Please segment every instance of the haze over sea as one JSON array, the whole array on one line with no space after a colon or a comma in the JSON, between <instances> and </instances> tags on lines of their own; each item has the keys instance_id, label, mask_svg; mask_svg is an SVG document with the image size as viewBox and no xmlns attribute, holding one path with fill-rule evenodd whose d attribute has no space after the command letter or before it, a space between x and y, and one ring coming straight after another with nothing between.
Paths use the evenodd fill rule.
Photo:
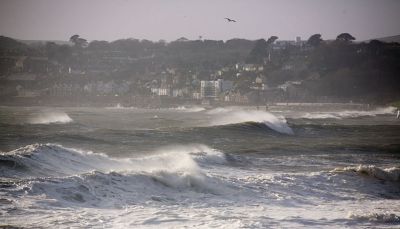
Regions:
<instances>
[{"instance_id":1,"label":"haze over sea","mask_svg":"<svg viewBox=\"0 0 400 229\"><path fill-rule=\"evenodd\" d=\"M225 107L207 108L196 106L159 109L148 109L120 106L100 108L3 107L0 111L0 224L31 228L163 228L186 227L209 228L213 227L234 228L320 228L398 228L400 224L400 127L400 122L395 115L395 107L371 108L346 104L324 104L302 105L269 106L267 111L250 107Z\"/></svg>"}]
</instances>

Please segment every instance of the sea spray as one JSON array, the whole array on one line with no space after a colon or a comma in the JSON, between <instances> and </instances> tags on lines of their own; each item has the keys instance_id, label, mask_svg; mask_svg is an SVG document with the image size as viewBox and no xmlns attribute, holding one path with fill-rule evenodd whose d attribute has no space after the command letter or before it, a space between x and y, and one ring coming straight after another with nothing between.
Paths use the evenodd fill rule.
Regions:
<instances>
[{"instance_id":1,"label":"sea spray","mask_svg":"<svg viewBox=\"0 0 400 229\"><path fill-rule=\"evenodd\" d=\"M64 112L58 111L44 111L40 113L35 115L35 116L30 118L28 121L29 124L50 124L54 123L63 124L68 123L73 121L73 120L69 115Z\"/></svg>"}]
</instances>

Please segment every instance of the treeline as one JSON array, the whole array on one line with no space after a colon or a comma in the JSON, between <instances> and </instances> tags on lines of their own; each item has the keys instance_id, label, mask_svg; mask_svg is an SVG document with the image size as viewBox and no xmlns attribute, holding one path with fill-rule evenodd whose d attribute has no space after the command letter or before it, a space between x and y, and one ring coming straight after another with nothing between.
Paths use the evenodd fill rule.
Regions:
<instances>
[{"instance_id":1,"label":"treeline","mask_svg":"<svg viewBox=\"0 0 400 229\"><path fill-rule=\"evenodd\" d=\"M0 37L0 56L25 55L31 55L48 57L50 61L55 61L63 65L72 66L76 68L83 68L89 58L100 58L105 56L117 58L130 58L143 64L143 60L149 60L156 64L172 67L191 69L203 69L208 68L213 69L239 62L245 58L254 45L254 41L242 39L232 39L227 41L207 40L190 40L183 38L168 43L162 40L155 42L147 40L129 39L122 39L110 42L96 40L89 42L77 35L75 35L70 38L71 45L61 45L54 42L49 42L30 46L6 37Z\"/></svg>"},{"instance_id":2,"label":"treeline","mask_svg":"<svg viewBox=\"0 0 400 229\"><path fill-rule=\"evenodd\" d=\"M262 40L258 40L247 58L248 62L260 63L270 58L270 62L265 67L263 73L267 83L271 86L277 86L288 81L301 81L302 83L295 87L305 93L317 96L325 96L345 100L351 100L365 102L388 102L400 99L400 43L387 43L377 40L373 40L366 42L354 42L355 38L348 33L343 33L338 35L335 40L323 40L320 34L312 35L302 47L292 45L288 45L284 50L277 51L273 49L273 41L277 38L273 36L268 41Z\"/></svg>"},{"instance_id":3,"label":"treeline","mask_svg":"<svg viewBox=\"0 0 400 229\"><path fill-rule=\"evenodd\" d=\"M332 96L352 98L368 101L383 102L400 99L400 45L397 43L385 43L378 40L372 40L368 42L356 43L352 42L355 38L347 33L339 35L336 40L329 42L322 41L314 46L315 47L310 54L308 64L310 71L316 71L320 76L320 78L308 83L309 90L318 95Z\"/></svg>"}]
</instances>

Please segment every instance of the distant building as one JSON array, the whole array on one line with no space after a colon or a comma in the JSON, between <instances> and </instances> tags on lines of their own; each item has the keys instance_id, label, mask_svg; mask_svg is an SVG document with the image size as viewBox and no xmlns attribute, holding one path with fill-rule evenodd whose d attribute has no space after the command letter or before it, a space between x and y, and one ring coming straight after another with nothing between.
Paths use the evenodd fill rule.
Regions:
<instances>
[{"instance_id":1,"label":"distant building","mask_svg":"<svg viewBox=\"0 0 400 229\"><path fill-rule=\"evenodd\" d=\"M18 71L23 71L24 67L24 62L27 57L26 56L22 56L18 58L15 63L15 69Z\"/></svg>"},{"instance_id":2,"label":"distant building","mask_svg":"<svg viewBox=\"0 0 400 229\"><path fill-rule=\"evenodd\" d=\"M300 85L303 83L300 81L286 81L285 83L278 86L276 87L282 89L284 91L288 91L286 90L294 85Z\"/></svg>"},{"instance_id":3,"label":"distant building","mask_svg":"<svg viewBox=\"0 0 400 229\"><path fill-rule=\"evenodd\" d=\"M296 41L294 40L280 40L276 41L273 45L273 49L276 50L280 50L288 48L290 46L294 46L296 45Z\"/></svg>"},{"instance_id":4,"label":"distant building","mask_svg":"<svg viewBox=\"0 0 400 229\"><path fill-rule=\"evenodd\" d=\"M222 83L222 92L225 92L231 90L233 87L233 83L234 85L233 81L231 81L223 80Z\"/></svg>"},{"instance_id":5,"label":"distant building","mask_svg":"<svg viewBox=\"0 0 400 229\"><path fill-rule=\"evenodd\" d=\"M262 65L250 64L245 64L244 66L243 64L242 70L247 72L251 72L262 71L264 70L264 67Z\"/></svg>"},{"instance_id":6,"label":"distant building","mask_svg":"<svg viewBox=\"0 0 400 229\"><path fill-rule=\"evenodd\" d=\"M201 98L201 93L199 92L193 92L192 94L192 98L196 100L200 100Z\"/></svg>"},{"instance_id":7,"label":"distant building","mask_svg":"<svg viewBox=\"0 0 400 229\"><path fill-rule=\"evenodd\" d=\"M200 90L201 98L211 98L216 99L218 96L222 91L222 84L223 80L221 79L217 79L219 80L211 81L201 81L200 84Z\"/></svg>"},{"instance_id":8,"label":"distant building","mask_svg":"<svg viewBox=\"0 0 400 229\"><path fill-rule=\"evenodd\" d=\"M22 85L17 85L16 89L17 93L17 97L36 97L40 96L40 92L36 90L29 89L21 86Z\"/></svg>"},{"instance_id":9,"label":"distant building","mask_svg":"<svg viewBox=\"0 0 400 229\"><path fill-rule=\"evenodd\" d=\"M49 94L52 96L76 96L81 94L84 92L84 88L80 85L79 84L61 83L56 83L58 84L54 84L50 89L49 87Z\"/></svg>"},{"instance_id":10,"label":"distant building","mask_svg":"<svg viewBox=\"0 0 400 229\"><path fill-rule=\"evenodd\" d=\"M184 93L185 92L181 89L173 89L172 92L172 97L183 97Z\"/></svg>"},{"instance_id":11,"label":"distant building","mask_svg":"<svg viewBox=\"0 0 400 229\"><path fill-rule=\"evenodd\" d=\"M151 88L151 92L155 95L162 96L171 96L171 89L169 88Z\"/></svg>"},{"instance_id":12,"label":"distant building","mask_svg":"<svg viewBox=\"0 0 400 229\"><path fill-rule=\"evenodd\" d=\"M247 96L246 95L242 95L238 92L236 93L231 93L224 96L224 101L227 102L240 103L244 104L249 102L249 100Z\"/></svg>"}]
</instances>

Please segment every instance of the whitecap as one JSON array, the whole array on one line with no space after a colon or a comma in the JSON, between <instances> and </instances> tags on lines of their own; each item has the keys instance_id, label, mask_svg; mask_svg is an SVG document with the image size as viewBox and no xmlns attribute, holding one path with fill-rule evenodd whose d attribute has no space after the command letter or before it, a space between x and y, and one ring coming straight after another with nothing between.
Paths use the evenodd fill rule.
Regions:
<instances>
[{"instance_id":1,"label":"whitecap","mask_svg":"<svg viewBox=\"0 0 400 229\"><path fill-rule=\"evenodd\" d=\"M400 168L395 167L385 168L380 168L373 165L361 165L353 167L336 168L332 171L335 172L355 172L358 174L376 178L379 179L389 181L400 181Z\"/></svg>"},{"instance_id":2,"label":"whitecap","mask_svg":"<svg viewBox=\"0 0 400 229\"><path fill-rule=\"evenodd\" d=\"M367 213L359 214L351 212L349 212L348 217L348 218L359 221L364 221L378 223L383 223L396 224L400 223L400 216L397 215L392 213Z\"/></svg>"}]
</instances>

